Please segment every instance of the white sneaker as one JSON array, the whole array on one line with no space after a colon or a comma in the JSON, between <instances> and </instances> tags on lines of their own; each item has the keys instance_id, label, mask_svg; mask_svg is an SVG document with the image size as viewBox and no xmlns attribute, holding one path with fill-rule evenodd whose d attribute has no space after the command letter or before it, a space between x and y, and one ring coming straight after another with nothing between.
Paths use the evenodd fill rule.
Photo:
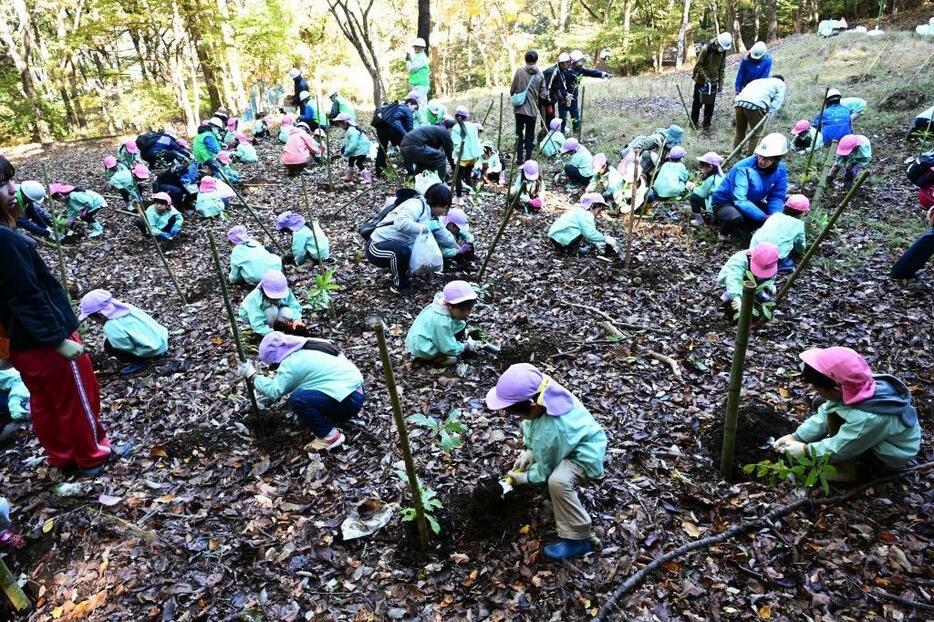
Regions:
<instances>
[{"instance_id":1,"label":"white sneaker","mask_svg":"<svg viewBox=\"0 0 934 622\"><path fill-rule=\"evenodd\" d=\"M310 444L311 448L319 451L323 450L328 451L335 449L343 444L345 440L345 437L341 431L333 427L331 431L325 438L315 438Z\"/></svg>"}]
</instances>

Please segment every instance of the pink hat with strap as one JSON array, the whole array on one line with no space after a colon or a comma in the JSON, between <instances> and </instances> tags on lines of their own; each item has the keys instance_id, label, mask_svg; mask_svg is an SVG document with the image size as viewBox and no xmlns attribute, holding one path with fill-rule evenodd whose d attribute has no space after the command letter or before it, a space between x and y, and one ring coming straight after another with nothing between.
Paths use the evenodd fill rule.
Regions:
<instances>
[{"instance_id":1,"label":"pink hat with strap","mask_svg":"<svg viewBox=\"0 0 934 622\"><path fill-rule=\"evenodd\" d=\"M231 163L231 157L229 152L225 151L220 151L217 156L218 161L225 165Z\"/></svg>"},{"instance_id":2,"label":"pink hat with strap","mask_svg":"<svg viewBox=\"0 0 934 622\"><path fill-rule=\"evenodd\" d=\"M50 192L52 195L59 194L67 194L75 190L75 187L72 185L61 183L50 183Z\"/></svg>"},{"instance_id":3,"label":"pink hat with strap","mask_svg":"<svg viewBox=\"0 0 934 622\"><path fill-rule=\"evenodd\" d=\"M570 392L534 366L527 363L513 364L500 376L495 387L487 393L486 404L490 409L501 410L530 399L538 394L537 403L545 407L547 414L554 416L560 416L566 414L573 408L574 398Z\"/></svg>"},{"instance_id":4,"label":"pink hat with strap","mask_svg":"<svg viewBox=\"0 0 934 622\"><path fill-rule=\"evenodd\" d=\"M108 169L115 167L117 164L117 160L115 156L111 155L106 155L103 160L103 168Z\"/></svg>"},{"instance_id":5,"label":"pink hat with strap","mask_svg":"<svg viewBox=\"0 0 934 622\"><path fill-rule=\"evenodd\" d=\"M791 131L791 134L797 136L811 129L811 123L807 120L799 120L794 126Z\"/></svg>"},{"instance_id":6,"label":"pink hat with strap","mask_svg":"<svg viewBox=\"0 0 934 622\"><path fill-rule=\"evenodd\" d=\"M278 364L291 354L302 349L307 341L308 338L285 334L278 331L274 331L264 336L259 347L259 358L265 363L269 365Z\"/></svg>"},{"instance_id":7,"label":"pink hat with strap","mask_svg":"<svg viewBox=\"0 0 934 622\"><path fill-rule=\"evenodd\" d=\"M876 385L869 365L859 353L847 347L833 347L824 349L818 348L806 350L799 355L802 361L817 371L833 380L839 386L844 404L854 404L872 397L875 393Z\"/></svg>"},{"instance_id":8,"label":"pink hat with strap","mask_svg":"<svg viewBox=\"0 0 934 622\"><path fill-rule=\"evenodd\" d=\"M778 270L779 251L776 245L767 242L763 242L747 252L750 258L750 270L756 278L769 279L775 276Z\"/></svg>"},{"instance_id":9,"label":"pink hat with strap","mask_svg":"<svg viewBox=\"0 0 934 622\"><path fill-rule=\"evenodd\" d=\"M466 281L456 280L446 284L443 289L443 296L445 301L449 304L457 304L477 299L477 295L474 289Z\"/></svg>"},{"instance_id":10,"label":"pink hat with strap","mask_svg":"<svg viewBox=\"0 0 934 622\"><path fill-rule=\"evenodd\" d=\"M785 207L792 210L806 215L810 210L810 201L804 194L792 194L786 199Z\"/></svg>"},{"instance_id":11,"label":"pink hat with strap","mask_svg":"<svg viewBox=\"0 0 934 622\"><path fill-rule=\"evenodd\" d=\"M109 319L115 319L126 316L130 312L131 307L118 301L114 300L110 292L103 289L96 289L89 292L82 297L79 304L80 308L79 320L83 321L89 316L95 313L100 313Z\"/></svg>"},{"instance_id":12,"label":"pink hat with strap","mask_svg":"<svg viewBox=\"0 0 934 622\"><path fill-rule=\"evenodd\" d=\"M238 225L231 228L227 233L228 240L234 244L243 244L251 239L247 229L242 225Z\"/></svg>"},{"instance_id":13,"label":"pink hat with strap","mask_svg":"<svg viewBox=\"0 0 934 622\"><path fill-rule=\"evenodd\" d=\"M444 225L453 224L457 226L461 229L466 229L468 225L468 222L466 214L461 208L450 208L446 216L442 217L442 221Z\"/></svg>"},{"instance_id":14,"label":"pink hat with strap","mask_svg":"<svg viewBox=\"0 0 934 622\"><path fill-rule=\"evenodd\" d=\"M217 183L215 178L211 176L206 176L201 179L199 187L199 192L213 192L217 190Z\"/></svg>"},{"instance_id":15,"label":"pink hat with strap","mask_svg":"<svg viewBox=\"0 0 934 622\"><path fill-rule=\"evenodd\" d=\"M123 145L128 153L135 154L139 154L139 149L134 139L131 139L126 141Z\"/></svg>"}]
</instances>

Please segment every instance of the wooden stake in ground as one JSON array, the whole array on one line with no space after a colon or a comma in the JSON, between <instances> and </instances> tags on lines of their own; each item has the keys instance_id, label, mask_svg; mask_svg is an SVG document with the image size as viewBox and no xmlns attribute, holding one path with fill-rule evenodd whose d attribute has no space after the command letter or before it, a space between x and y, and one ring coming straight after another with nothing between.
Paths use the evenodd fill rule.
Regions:
<instances>
[{"instance_id":1,"label":"wooden stake in ground","mask_svg":"<svg viewBox=\"0 0 934 622\"><path fill-rule=\"evenodd\" d=\"M579 115L578 124L578 139L582 139L583 135L584 108L585 96L585 86L582 85L580 89Z\"/></svg>"},{"instance_id":2,"label":"wooden stake in ground","mask_svg":"<svg viewBox=\"0 0 934 622\"><path fill-rule=\"evenodd\" d=\"M653 171L646 193L646 204L642 210L639 213L637 221L637 225L640 225L643 217L648 207L648 194L653 188L659 172L664 162L662 158L663 157L664 149L667 144L667 136L663 141L658 156L658 160L654 166Z\"/></svg>"},{"instance_id":3,"label":"wooden stake in ground","mask_svg":"<svg viewBox=\"0 0 934 622\"><path fill-rule=\"evenodd\" d=\"M742 388L743 373L753 305L755 300L756 284L748 282L744 282L741 302L741 306L737 325L731 370L729 390L723 427L723 435L720 462L720 473L723 480L730 481L733 467L738 411Z\"/></svg>"},{"instance_id":4,"label":"wooden stake in ground","mask_svg":"<svg viewBox=\"0 0 934 622\"><path fill-rule=\"evenodd\" d=\"M229 294L226 277L220 262L217 245L212 232L208 231L207 234L215 270L218 277L226 311L237 351L238 359L242 363L247 361L246 353L243 346L239 329ZM252 378L245 381L252 411L258 423L260 420L259 410L255 395Z\"/></svg>"},{"instance_id":5,"label":"wooden stake in ground","mask_svg":"<svg viewBox=\"0 0 934 622\"><path fill-rule=\"evenodd\" d=\"M641 150L633 148L632 152L634 157L633 164L631 203L628 221L626 248L624 264L624 268L628 273L631 263L631 253L634 228L637 190L638 182L640 176L639 167Z\"/></svg>"},{"instance_id":6,"label":"wooden stake in ground","mask_svg":"<svg viewBox=\"0 0 934 622\"><path fill-rule=\"evenodd\" d=\"M302 190L306 213L308 214L311 222L311 227L312 237L315 243L315 247L319 272L323 279L326 272L321 255L318 239L315 229L316 225L314 214L311 209L307 193L305 179L302 175ZM328 307L329 315L332 319L336 319L336 309L333 301L329 299L329 303Z\"/></svg>"},{"instance_id":7,"label":"wooden stake in ground","mask_svg":"<svg viewBox=\"0 0 934 622\"><path fill-rule=\"evenodd\" d=\"M690 126L694 132L697 132L697 129L693 121L680 88L680 85L676 85L679 96L681 102L687 118L689 122Z\"/></svg>"},{"instance_id":8,"label":"wooden stake in ground","mask_svg":"<svg viewBox=\"0 0 934 622\"><path fill-rule=\"evenodd\" d=\"M820 203L823 194L828 184L827 175L830 167L835 157L837 141L832 141L823 165L821 171L817 187L813 198L811 201L811 210L816 211Z\"/></svg>"},{"instance_id":9,"label":"wooden stake in ground","mask_svg":"<svg viewBox=\"0 0 934 622\"><path fill-rule=\"evenodd\" d=\"M427 550L429 541L428 526L425 517L420 488L411 451L407 430L397 389L393 370L385 335L385 326L380 316L374 316L367 319L367 324L376 334L382 364L393 412L394 420L400 439L400 445L402 452L410 491L412 495L420 541L423 550Z\"/></svg>"},{"instance_id":10,"label":"wooden stake in ground","mask_svg":"<svg viewBox=\"0 0 934 622\"><path fill-rule=\"evenodd\" d=\"M499 109L498 129L497 146L497 151L502 158L501 151L502 127L503 119L503 114L504 94L500 92Z\"/></svg>"},{"instance_id":11,"label":"wooden stake in ground","mask_svg":"<svg viewBox=\"0 0 934 622\"><path fill-rule=\"evenodd\" d=\"M333 218L337 216L342 212L348 207L357 201L359 198L372 189L372 186L366 184L363 189L346 202L339 208L330 214L330 217ZM303 188L304 186L304 178L303 180Z\"/></svg>"},{"instance_id":12,"label":"wooden stake in ground","mask_svg":"<svg viewBox=\"0 0 934 622\"><path fill-rule=\"evenodd\" d=\"M287 253L286 249L281 245L273 233L265 224L253 208L249 206L241 194L221 171L221 176L225 182L234 192L240 202L249 212L260 227L279 251L282 256L286 255Z\"/></svg>"},{"instance_id":13,"label":"wooden stake in ground","mask_svg":"<svg viewBox=\"0 0 934 622\"><path fill-rule=\"evenodd\" d=\"M724 168L739 152L748 142L751 138L760 128L766 124L769 118L769 115L765 115L751 130L749 130L743 139L725 158L721 164L721 168Z\"/></svg>"},{"instance_id":14,"label":"wooden stake in ground","mask_svg":"<svg viewBox=\"0 0 934 622\"><path fill-rule=\"evenodd\" d=\"M489 106L480 124L481 126L485 128L486 122L495 102L496 101L491 101Z\"/></svg>"},{"instance_id":15,"label":"wooden stake in ground","mask_svg":"<svg viewBox=\"0 0 934 622\"><path fill-rule=\"evenodd\" d=\"M516 167L516 160L514 157L510 170L509 178L507 184L507 200L503 218L500 227L495 236L491 244L477 277L477 282L482 283L483 276L498 243L503 234L511 216L515 205L523 191L525 186L524 179L512 200L508 199Z\"/></svg>"},{"instance_id":16,"label":"wooden stake in ground","mask_svg":"<svg viewBox=\"0 0 934 622\"><path fill-rule=\"evenodd\" d=\"M326 142L326 163L328 184L329 188L333 188L331 164L331 154L329 136L330 125L328 124L323 128L324 130ZM316 94L316 106L319 119L321 118L321 112L319 100L317 93Z\"/></svg>"},{"instance_id":17,"label":"wooden stake in ground","mask_svg":"<svg viewBox=\"0 0 934 622\"><path fill-rule=\"evenodd\" d=\"M0 558L0 586L3 590L12 605L17 612L24 612L32 607L31 603L26 595L17 583L16 579L4 562Z\"/></svg>"},{"instance_id":18,"label":"wooden stake in ground","mask_svg":"<svg viewBox=\"0 0 934 622\"><path fill-rule=\"evenodd\" d=\"M158 255L178 294L181 300L183 305L187 305L187 299L185 294L173 272L166 258L159 242L156 236L151 234L145 214L140 203L134 201L132 204L136 206L139 218L143 221L144 228L147 232L146 235L151 241L156 250Z\"/></svg>"},{"instance_id":19,"label":"wooden stake in ground","mask_svg":"<svg viewBox=\"0 0 934 622\"><path fill-rule=\"evenodd\" d=\"M73 304L69 289L63 251L61 243L62 235L60 229L58 215L54 207L54 203L52 196L47 164L43 163L42 167L43 171L44 181L49 199L49 210L52 221L52 226L59 270L60 281L68 299L70 304Z\"/></svg>"},{"instance_id":20,"label":"wooden stake in ground","mask_svg":"<svg viewBox=\"0 0 934 622\"><path fill-rule=\"evenodd\" d=\"M550 130L544 141L540 143L536 148L534 152L535 157L541 154L543 149L544 145L549 144L548 143L553 135L557 130Z\"/></svg>"},{"instance_id":21,"label":"wooden stake in ground","mask_svg":"<svg viewBox=\"0 0 934 622\"><path fill-rule=\"evenodd\" d=\"M805 253L795 270L788 278L776 298L776 305L782 300L800 274L810 261L817 248L832 228L844 210L851 201L855 194L869 175L869 171L863 171L855 181L853 185L840 204L831 216L827 224Z\"/></svg>"},{"instance_id":22,"label":"wooden stake in ground","mask_svg":"<svg viewBox=\"0 0 934 622\"><path fill-rule=\"evenodd\" d=\"M816 146L816 140L812 141L806 164L805 170L802 176L802 183L804 183L808 180L811 167ZM826 89L817 120L818 118L815 134L815 139L816 139L817 134L820 134L822 126L822 116L825 109L830 87Z\"/></svg>"}]
</instances>

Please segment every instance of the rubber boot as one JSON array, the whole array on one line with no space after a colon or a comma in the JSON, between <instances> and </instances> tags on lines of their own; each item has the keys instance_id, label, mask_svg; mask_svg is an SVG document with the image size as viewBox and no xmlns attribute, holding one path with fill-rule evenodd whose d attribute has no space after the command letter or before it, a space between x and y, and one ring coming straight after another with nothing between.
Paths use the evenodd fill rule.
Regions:
<instances>
[{"instance_id":1,"label":"rubber boot","mask_svg":"<svg viewBox=\"0 0 934 622\"><path fill-rule=\"evenodd\" d=\"M372 183L372 176L369 170L367 169L366 169L362 171L362 175L363 183L367 184L368 185Z\"/></svg>"},{"instance_id":2,"label":"rubber boot","mask_svg":"<svg viewBox=\"0 0 934 622\"><path fill-rule=\"evenodd\" d=\"M344 181L350 182L354 181L355 177L355 169L352 167L348 168L343 177Z\"/></svg>"}]
</instances>

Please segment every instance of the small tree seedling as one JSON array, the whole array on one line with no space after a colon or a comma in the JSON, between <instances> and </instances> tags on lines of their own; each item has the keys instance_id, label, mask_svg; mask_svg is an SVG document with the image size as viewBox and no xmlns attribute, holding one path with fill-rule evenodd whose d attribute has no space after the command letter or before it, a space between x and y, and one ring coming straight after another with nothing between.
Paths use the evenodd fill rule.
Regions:
<instances>
[{"instance_id":1,"label":"small tree seedling","mask_svg":"<svg viewBox=\"0 0 934 622\"><path fill-rule=\"evenodd\" d=\"M435 491L428 487L423 486L419 478L417 483L421 498L423 507L423 515L431 529L436 535L440 534L441 528L439 523L434 515L437 510L443 509L443 504ZM417 519L418 515L417 511L415 507L405 507L401 509L401 520L404 522L410 522ZM405 471L396 469L395 473L401 481L408 483L408 477Z\"/></svg>"},{"instance_id":2,"label":"small tree seedling","mask_svg":"<svg viewBox=\"0 0 934 622\"><path fill-rule=\"evenodd\" d=\"M463 435L470 431L460 420L461 413L460 409L452 409L446 418L442 421L426 415L418 414L410 415L406 420L412 423L429 429L439 440L442 449L446 454L463 445Z\"/></svg>"},{"instance_id":3,"label":"small tree seedling","mask_svg":"<svg viewBox=\"0 0 934 622\"><path fill-rule=\"evenodd\" d=\"M335 270L329 269L324 272L316 275L314 283L307 293L307 301L310 307L315 311L325 311L331 309L331 292L339 290L341 286L334 280Z\"/></svg>"},{"instance_id":4,"label":"small tree seedling","mask_svg":"<svg viewBox=\"0 0 934 622\"><path fill-rule=\"evenodd\" d=\"M829 454L816 459L806 455L791 456L786 454L781 458L775 461L765 460L744 466L742 470L758 479L768 479L769 486L775 487L782 482L789 481L810 489L819 483L825 494L829 494L829 478L837 475L837 468L829 463Z\"/></svg>"}]
</instances>

